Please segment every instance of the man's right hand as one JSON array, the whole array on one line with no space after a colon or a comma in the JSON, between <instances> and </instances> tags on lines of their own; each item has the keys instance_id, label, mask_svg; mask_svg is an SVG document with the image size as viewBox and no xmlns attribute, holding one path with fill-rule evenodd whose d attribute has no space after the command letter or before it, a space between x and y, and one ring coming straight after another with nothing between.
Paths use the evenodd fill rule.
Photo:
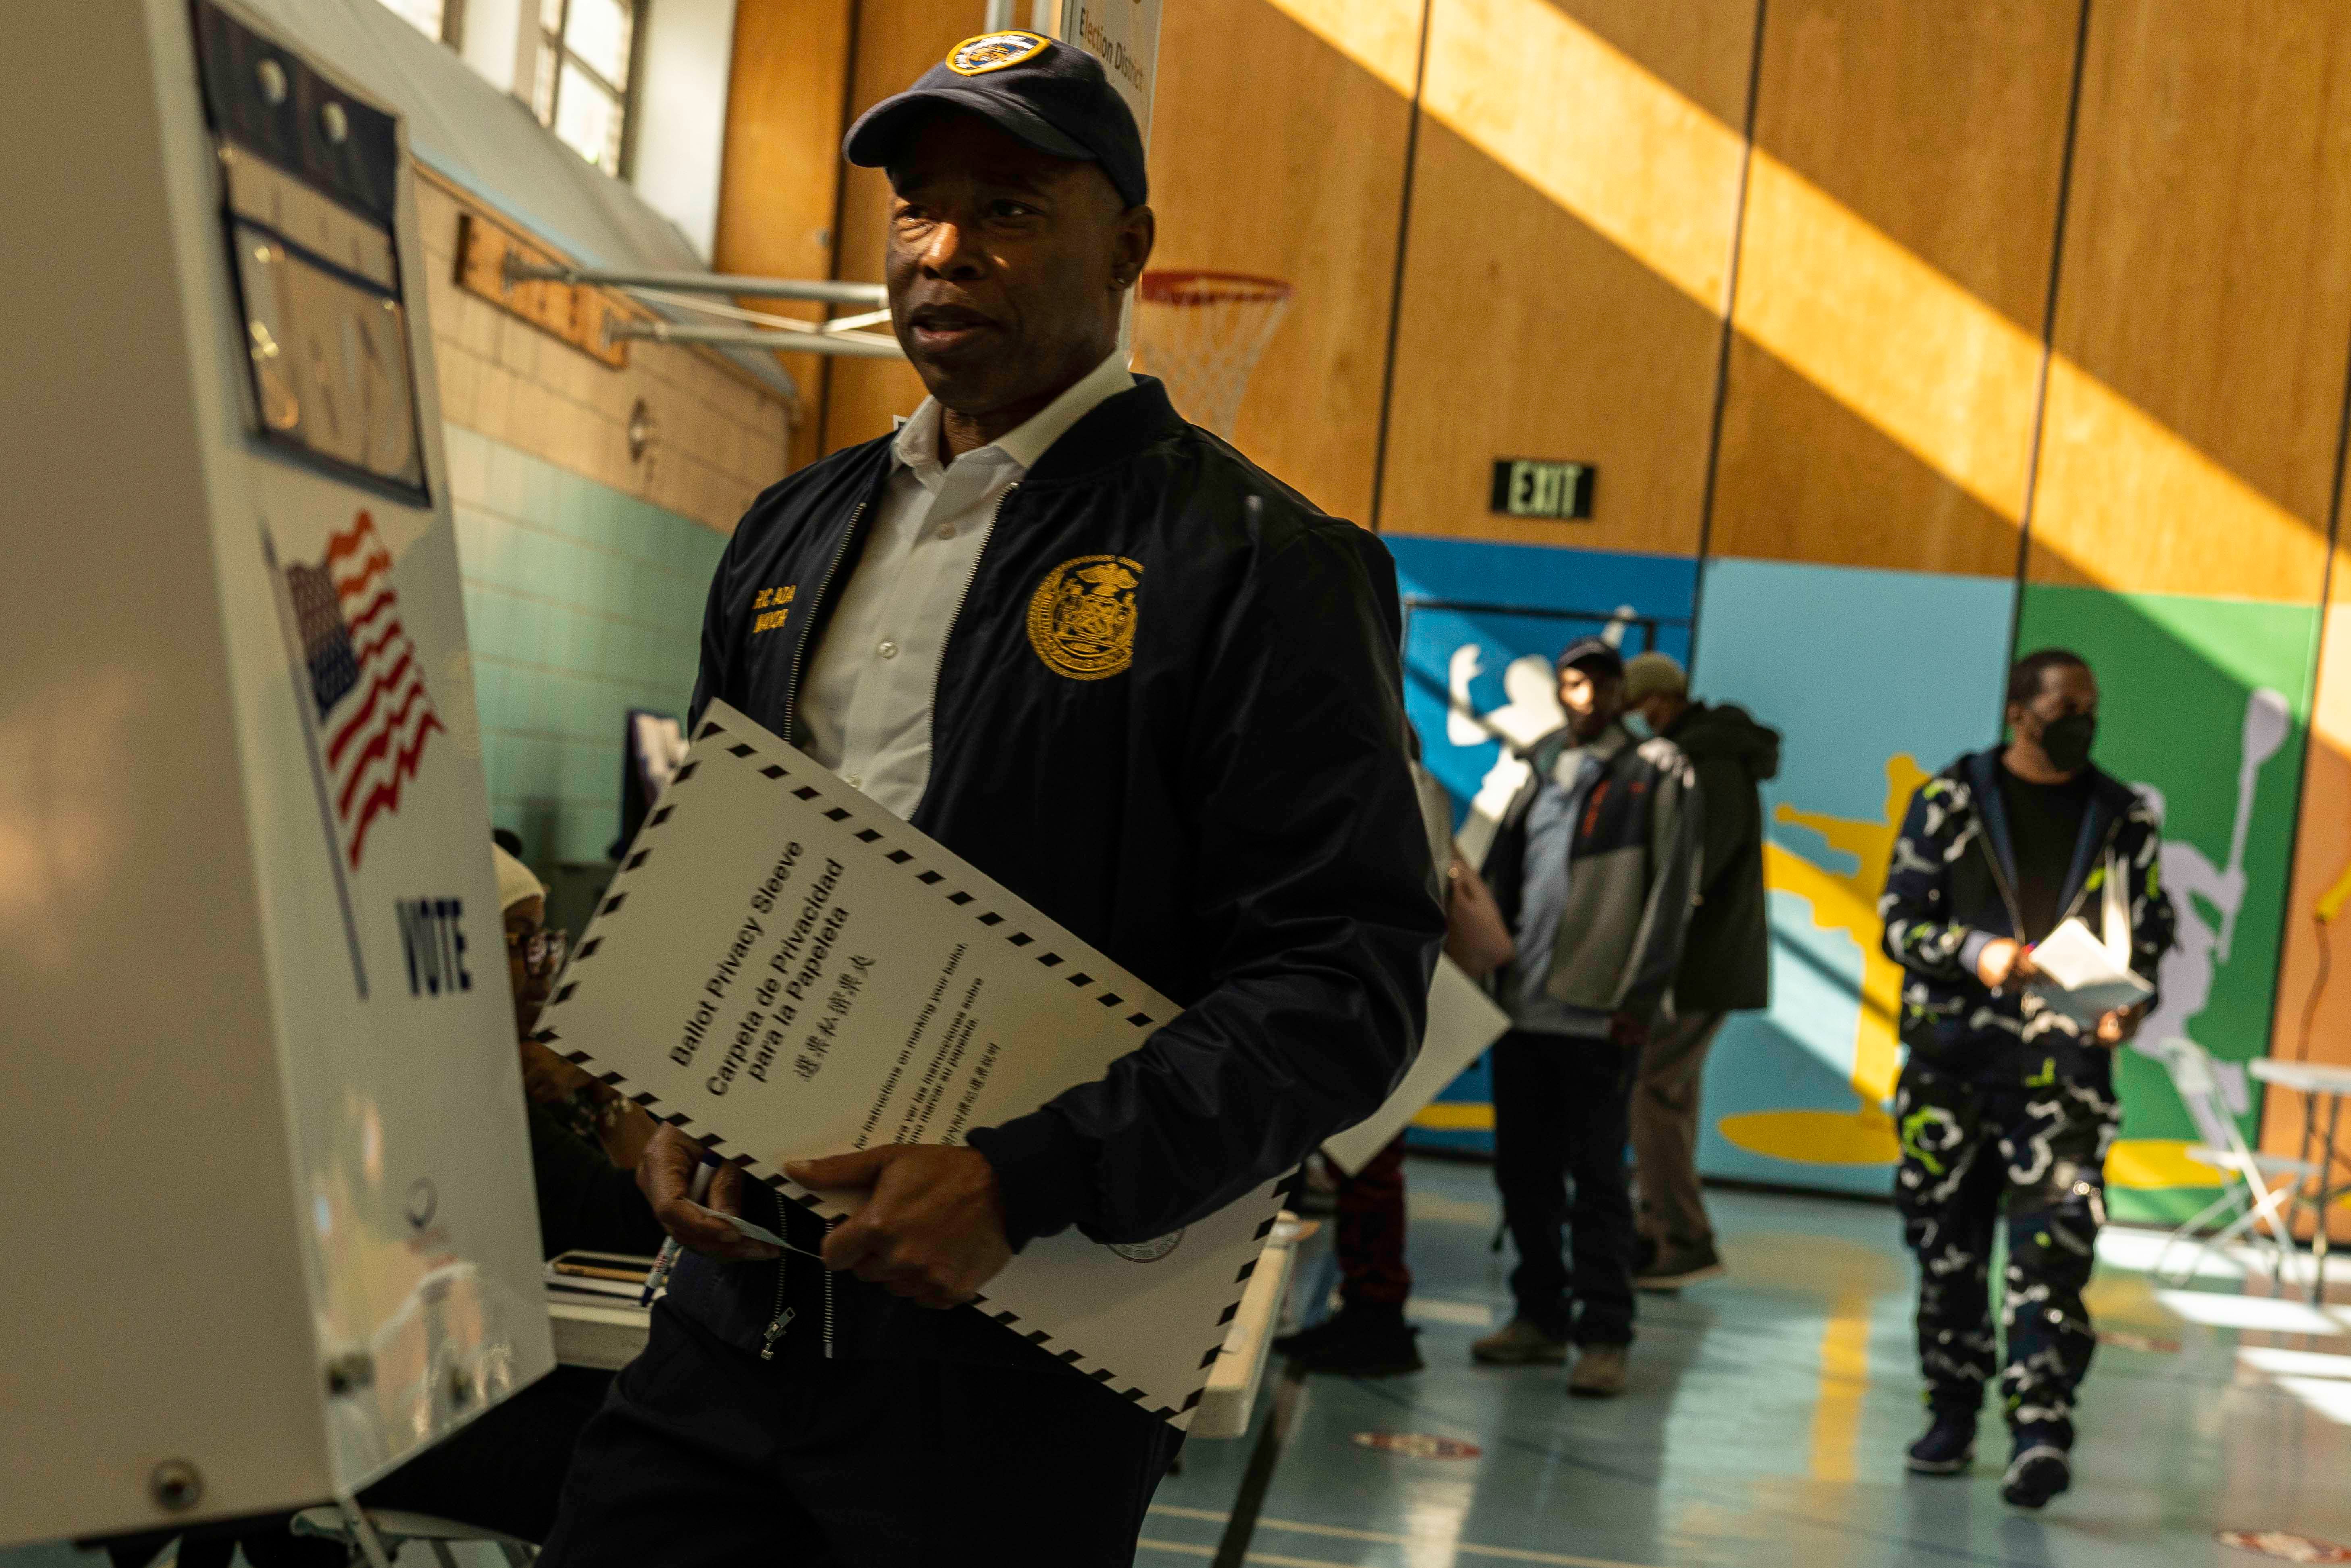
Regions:
<instances>
[{"instance_id":1,"label":"man's right hand","mask_svg":"<svg viewBox=\"0 0 2351 1568\"><path fill-rule=\"evenodd\" d=\"M694 1173L704 1154L701 1145L674 1125L664 1124L645 1147L636 1170L638 1184L662 1227L685 1249L722 1260L752 1261L777 1258L778 1249L740 1234L719 1215L740 1213L741 1170L728 1164L716 1170L704 1203L698 1204L689 1197Z\"/></svg>"},{"instance_id":2,"label":"man's right hand","mask_svg":"<svg viewBox=\"0 0 2351 1568\"><path fill-rule=\"evenodd\" d=\"M1997 989L2009 985L2022 985L2041 977L2029 948L2010 937L1999 937L1988 942L1980 954L1977 966L1979 977L1987 987Z\"/></svg>"}]
</instances>

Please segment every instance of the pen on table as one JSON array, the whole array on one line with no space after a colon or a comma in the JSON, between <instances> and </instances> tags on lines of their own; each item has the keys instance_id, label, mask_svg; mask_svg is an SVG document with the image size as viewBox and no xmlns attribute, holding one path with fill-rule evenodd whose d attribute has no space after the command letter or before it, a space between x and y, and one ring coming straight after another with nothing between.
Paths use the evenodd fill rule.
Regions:
<instances>
[{"instance_id":1,"label":"pen on table","mask_svg":"<svg viewBox=\"0 0 2351 1568\"><path fill-rule=\"evenodd\" d=\"M682 1249L675 1237L666 1237L649 1272L640 1303L641 1307L649 1307L665 1284ZM716 1173L722 1162L716 1156L705 1151L690 1181L688 1197L698 1205L705 1198Z\"/></svg>"}]
</instances>

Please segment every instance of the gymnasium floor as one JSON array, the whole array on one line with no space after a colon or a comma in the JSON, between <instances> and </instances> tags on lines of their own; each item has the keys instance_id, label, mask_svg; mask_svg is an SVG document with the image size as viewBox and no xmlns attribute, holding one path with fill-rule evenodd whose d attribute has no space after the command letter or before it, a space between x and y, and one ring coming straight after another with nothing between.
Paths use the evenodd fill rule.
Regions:
<instances>
[{"instance_id":1,"label":"gymnasium floor","mask_svg":"<svg viewBox=\"0 0 2351 1568\"><path fill-rule=\"evenodd\" d=\"M1244 1561L1275 1568L1874 1568L1888 1564L2252 1568L2266 1560L2216 1544L2218 1529L2276 1530L2351 1543L2351 1304L2323 1312L2245 1293L2236 1269L2216 1260L2191 1291L2158 1291L2143 1276L2156 1241L2147 1232L2107 1231L2093 1297L2102 1333L2137 1338L2103 1345L2089 1386L2074 1490L2037 1518L2011 1514L1995 1495L2003 1448L1988 1424L1975 1474L1960 1479L1909 1479L1899 1460L1919 1421L1907 1331L1909 1270L1888 1207L1783 1197L1710 1193L1730 1273L1674 1299L1644 1298L1632 1392L1616 1402L1569 1401L1557 1370L1473 1368L1467 1345L1507 1310L1503 1260L1487 1250L1497 1216L1486 1167L1416 1158L1410 1167L1416 1301L1427 1371L1376 1383L1312 1377L1300 1390ZM1184 1471L1164 1483L1146 1528L1138 1568L1213 1562L1257 1443L1244 1439L1189 1444ZM1359 1446L1364 1433L1419 1434L1475 1447L1476 1457L1425 1458ZM67 1568L97 1561L60 1545L0 1552L0 1568ZM1328 1255L1318 1239L1301 1260L1301 1300ZM1278 1388L1271 1374L1257 1410L1261 1427ZM467 1567L495 1560L470 1546L458 1551ZM403 1564L430 1568L413 1547Z\"/></svg>"},{"instance_id":2,"label":"gymnasium floor","mask_svg":"<svg viewBox=\"0 0 2351 1568\"><path fill-rule=\"evenodd\" d=\"M2037 1517L2015 1515L1996 1496L2005 1441L1988 1421L1974 1475L1951 1480L1907 1478L1900 1453L1920 1425L1907 1323L1910 1271L1889 1207L1732 1193L1709 1193L1729 1274L1673 1298L1644 1298L1631 1392L1614 1403L1566 1399L1557 1370L1473 1368L1468 1344L1507 1312L1506 1261L1487 1250L1497 1213L1485 1167L1415 1159L1411 1242L1425 1373L1384 1381L1307 1380L1246 1557L1281 1568L1443 1568L1527 1563L1583 1568L1873 1568L1881 1564L2215 1565L2270 1561L2215 1543L2219 1529L2278 1530L2351 1543L2351 1308L2337 1316L2241 1294L2238 1270L2216 1260L2192 1292L2160 1292L2143 1277L2155 1238L2109 1230L2093 1299L2102 1333L2139 1336L2147 1348L2105 1343L2088 1385L2074 1490ZM1190 1444L1184 1471L1161 1487L1138 1564L1164 1568L1213 1557L1253 1443ZM1476 1446L1476 1458L1416 1458L1359 1446L1357 1433L1419 1433Z\"/></svg>"}]
</instances>

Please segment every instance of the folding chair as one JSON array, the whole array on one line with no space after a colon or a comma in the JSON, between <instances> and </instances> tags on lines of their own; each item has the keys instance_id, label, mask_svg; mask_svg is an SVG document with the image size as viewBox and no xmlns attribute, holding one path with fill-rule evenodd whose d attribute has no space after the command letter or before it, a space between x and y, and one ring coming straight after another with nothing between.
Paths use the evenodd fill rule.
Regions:
<instances>
[{"instance_id":1,"label":"folding chair","mask_svg":"<svg viewBox=\"0 0 2351 1568\"><path fill-rule=\"evenodd\" d=\"M2173 1036L2155 1047L2188 1113L2207 1142L2186 1151L2189 1157L2220 1173L2220 1197L2169 1234L2149 1271L2158 1281L2177 1286L2192 1279L2205 1256L2248 1234L2257 1246L2265 1239L2273 1254L2273 1278L2283 1287L2289 1257L2295 1251L2283 1208L2303 1180L2317 1173L2311 1163L2252 1150L2226 1105L2209 1054L2192 1040ZM2226 1220L2220 1229L2202 1239L2182 1270L2171 1271L2165 1266L2175 1247L2197 1239L2205 1227ZM2281 1186L2273 1186L2274 1178L2289 1178Z\"/></svg>"},{"instance_id":2,"label":"folding chair","mask_svg":"<svg viewBox=\"0 0 2351 1568\"><path fill-rule=\"evenodd\" d=\"M496 1544L510 1568L525 1568L538 1558L537 1549L531 1543L488 1530L437 1517L389 1510L346 1511L335 1505L322 1505L297 1512L291 1522L292 1533L336 1540L350 1551L352 1563L364 1562L385 1568L411 1541L425 1543L440 1568L459 1568L449 1543L455 1542L485 1542Z\"/></svg>"}]
</instances>

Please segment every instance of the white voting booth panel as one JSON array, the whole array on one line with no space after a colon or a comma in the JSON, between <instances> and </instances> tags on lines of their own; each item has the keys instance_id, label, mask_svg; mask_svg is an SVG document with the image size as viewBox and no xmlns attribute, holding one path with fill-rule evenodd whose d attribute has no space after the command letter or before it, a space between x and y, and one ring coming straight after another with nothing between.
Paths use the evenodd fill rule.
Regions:
<instances>
[{"instance_id":1,"label":"white voting booth panel","mask_svg":"<svg viewBox=\"0 0 2351 1568\"><path fill-rule=\"evenodd\" d=\"M0 1229L19 1270L0 1308L0 1543L257 1511L350 1491L551 1366L513 1028L405 150L393 119L209 0L19 0L1 122L19 153L0 162L9 277L0 297L0 425L6 430L6 570L0 572L0 1071L9 1087L12 1180Z\"/></svg>"}]
</instances>

